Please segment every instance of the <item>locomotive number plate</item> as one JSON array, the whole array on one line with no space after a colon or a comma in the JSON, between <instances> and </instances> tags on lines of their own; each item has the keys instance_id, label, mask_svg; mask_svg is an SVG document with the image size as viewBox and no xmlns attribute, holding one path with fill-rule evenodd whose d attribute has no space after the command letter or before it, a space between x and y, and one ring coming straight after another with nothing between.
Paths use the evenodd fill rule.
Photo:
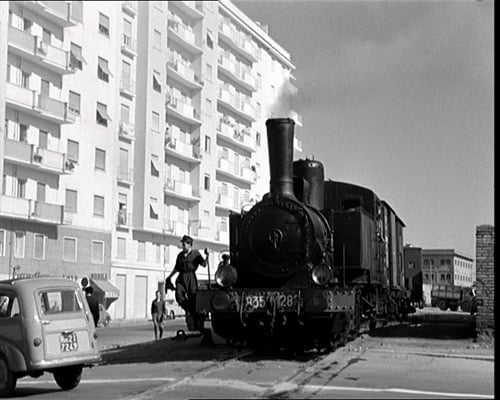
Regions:
<instances>
[{"instance_id":1,"label":"locomotive number plate","mask_svg":"<svg viewBox=\"0 0 500 400\"><path fill-rule=\"evenodd\" d=\"M247 307L256 311L259 311L267 309L271 309L272 311L273 306L272 302L276 302L277 309L280 311L293 311L297 310L298 302L299 297L297 293L268 292L262 292L260 293L249 294L245 296L245 303Z\"/></svg>"}]
</instances>

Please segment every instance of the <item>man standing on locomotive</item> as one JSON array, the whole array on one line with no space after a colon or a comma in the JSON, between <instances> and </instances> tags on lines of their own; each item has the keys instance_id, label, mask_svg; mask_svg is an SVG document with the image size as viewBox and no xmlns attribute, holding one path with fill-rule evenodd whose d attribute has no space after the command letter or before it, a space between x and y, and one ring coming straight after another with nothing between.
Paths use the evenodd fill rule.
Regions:
<instances>
[{"instance_id":1,"label":"man standing on locomotive","mask_svg":"<svg viewBox=\"0 0 500 400\"><path fill-rule=\"evenodd\" d=\"M175 265L173 270L166 279L165 284L166 289L175 290L175 295L177 303L185 310L187 327L189 331L202 330L203 320L201 316L197 315L196 310L195 295L198 288L198 282L196 276L196 271L199 266L206 266L208 255L208 250L204 248L205 258L201 255L199 251L192 248L193 240L190 236L184 235L181 240L182 250L177 256ZM179 273L174 287L170 279L176 273Z\"/></svg>"}]
</instances>

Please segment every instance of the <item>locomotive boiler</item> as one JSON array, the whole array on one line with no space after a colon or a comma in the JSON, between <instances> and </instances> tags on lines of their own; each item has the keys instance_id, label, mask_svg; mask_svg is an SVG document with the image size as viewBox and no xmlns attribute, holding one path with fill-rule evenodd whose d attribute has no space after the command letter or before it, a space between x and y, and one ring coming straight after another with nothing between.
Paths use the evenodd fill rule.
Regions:
<instances>
[{"instance_id":1,"label":"locomotive boiler","mask_svg":"<svg viewBox=\"0 0 500 400\"><path fill-rule=\"evenodd\" d=\"M319 347L332 347L344 342L359 331L362 319L368 319L373 327L377 320L395 318L400 314L402 255L402 234L404 225L387 203L380 200L371 190L352 184L325 180L323 165L317 160L293 160L294 121L288 117L266 120L270 171L270 191L248 211L230 214L230 253L223 257L215 275L216 285L200 289L196 297L197 312L210 314L214 332L231 342L246 341L256 345L269 342L285 346L301 344Z\"/></svg>"}]
</instances>

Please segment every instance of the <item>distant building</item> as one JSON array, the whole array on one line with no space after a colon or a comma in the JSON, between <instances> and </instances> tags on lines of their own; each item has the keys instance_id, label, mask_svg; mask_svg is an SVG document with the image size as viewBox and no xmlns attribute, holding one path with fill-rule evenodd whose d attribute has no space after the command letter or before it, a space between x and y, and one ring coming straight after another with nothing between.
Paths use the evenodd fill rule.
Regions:
<instances>
[{"instance_id":1,"label":"distant building","mask_svg":"<svg viewBox=\"0 0 500 400\"><path fill-rule=\"evenodd\" d=\"M422 268L424 284L428 283L446 285L471 286L475 280L475 268L474 261L472 257L459 252L454 249L422 249L422 256L423 264Z\"/></svg>"}]
</instances>

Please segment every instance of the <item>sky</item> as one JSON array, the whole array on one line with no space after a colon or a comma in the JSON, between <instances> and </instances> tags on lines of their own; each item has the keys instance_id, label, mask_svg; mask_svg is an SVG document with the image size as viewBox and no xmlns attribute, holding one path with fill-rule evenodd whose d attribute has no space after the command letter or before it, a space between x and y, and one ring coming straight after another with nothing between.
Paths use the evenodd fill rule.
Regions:
<instances>
[{"instance_id":1,"label":"sky","mask_svg":"<svg viewBox=\"0 0 500 400\"><path fill-rule=\"evenodd\" d=\"M475 258L475 227L482 224L494 225L494 4L492 0L436 1L381 1L237 0L233 3L253 20L269 26L269 35L291 55L298 94L292 99L293 107L303 118L303 127L295 129L303 144L302 158L314 158L324 164L326 178L354 183L370 188L381 198L389 203L406 225L404 243L423 248L452 248Z\"/></svg>"}]
</instances>

